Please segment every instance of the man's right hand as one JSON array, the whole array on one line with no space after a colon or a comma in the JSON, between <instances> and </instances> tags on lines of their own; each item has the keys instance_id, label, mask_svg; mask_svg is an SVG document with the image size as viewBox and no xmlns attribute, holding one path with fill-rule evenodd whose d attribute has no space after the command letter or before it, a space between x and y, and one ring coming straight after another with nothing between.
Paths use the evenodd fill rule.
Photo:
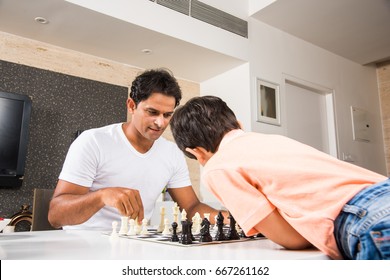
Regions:
<instances>
[{"instance_id":1,"label":"man's right hand","mask_svg":"<svg viewBox=\"0 0 390 280\"><path fill-rule=\"evenodd\" d=\"M144 210L141 197L138 190L125 188L121 187L110 187L99 190L102 192L102 200L104 204L108 206L115 207L119 212L122 216L126 216L132 219L134 219L138 217L138 221L141 222L144 217Z\"/></svg>"}]
</instances>

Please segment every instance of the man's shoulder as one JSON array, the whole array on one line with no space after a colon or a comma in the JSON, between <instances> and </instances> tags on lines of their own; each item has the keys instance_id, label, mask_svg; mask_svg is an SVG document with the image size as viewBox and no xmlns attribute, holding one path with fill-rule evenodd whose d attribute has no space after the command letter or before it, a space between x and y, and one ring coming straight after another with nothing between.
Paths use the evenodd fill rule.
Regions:
<instances>
[{"instance_id":1,"label":"man's shoulder","mask_svg":"<svg viewBox=\"0 0 390 280\"><path fill-rule=\"evenodd\" d=\"M118 131L121 124L122 123L114 123L116 124L112 124L100 127L88 129L82 132L81 135L83 134L90 137L96 136L111 135L115 134Z\"/></svg>"}]
</instances>

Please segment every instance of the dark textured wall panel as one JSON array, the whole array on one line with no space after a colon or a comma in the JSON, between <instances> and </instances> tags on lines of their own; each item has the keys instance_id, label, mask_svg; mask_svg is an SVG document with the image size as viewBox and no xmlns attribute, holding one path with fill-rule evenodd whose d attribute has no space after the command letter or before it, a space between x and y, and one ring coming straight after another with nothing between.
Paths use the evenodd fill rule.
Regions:
<instances>
[{"instance_id":1,"label":"dark textured wall panel","mask_svg":"<svg viewBox=\"0 0 390 280\"><path fill-rule=\"evenodd\" d=\"M126 103L128 88L86 79L3 61L0 60L0 91L29 95L32 100L32 112L30 124L30 132L24 182L21 188L0 188L0 217L9 217L20 210L22 204L31 204L30 211L32 208L33 188L54 188L69 146L73 140L76 131L126 121Z\"/></svg>"}]
</instances>

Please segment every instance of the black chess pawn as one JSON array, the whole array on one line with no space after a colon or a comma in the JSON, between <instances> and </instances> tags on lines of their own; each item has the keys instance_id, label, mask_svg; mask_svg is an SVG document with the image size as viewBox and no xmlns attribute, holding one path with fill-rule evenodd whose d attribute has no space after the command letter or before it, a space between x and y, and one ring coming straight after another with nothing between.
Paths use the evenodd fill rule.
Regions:
<instances>
[{"instance_id":1,"label":"black chess pawn","mask_svg":"<svg viewBox=\"0 0 390 280\"><path fill-rule=\"evenodd\" d=\"M177 234L177 230L178 224L175 222L173 222L172 225L172 231L171 242L178 242L179 240L179 238Z\"/></svg>"},{"instance_id":2,"label":"black chess pawn","mask_svg":"<svg viewBox=\"0 0 390 280\"><path fill-rule=\"evenodd\" d=\"M221 212L219 212L217 218L217 232L213 240L220 241L226 240L226 237L223 231L224 222L223 224L224 218Z\"/></svg>"},{"instance_id":3,"label":"black chess pawn","mask_svg":"<svg viewBox=\"0 0 390 280\"><path fill-rule=\"evenodd\" d=\"M210 223L207 218L205 218L202 220L200 233L201 235L199 241L200 242L210 242L212 241L212 237L210 233Z\"/></svg>"},{"instance_id":4,"label":"black chess pawn","mask_svg":"<svg viewBox=\"0 0 390 280\"><path fill-rule=\"evenodd\" d=\"M236 226L236 222L234 218L231 214L229 211L229 214L230 225L226 238L229 240L239 240L240 238L240 237L237 231Z\"/></svg>"}]
</instances>

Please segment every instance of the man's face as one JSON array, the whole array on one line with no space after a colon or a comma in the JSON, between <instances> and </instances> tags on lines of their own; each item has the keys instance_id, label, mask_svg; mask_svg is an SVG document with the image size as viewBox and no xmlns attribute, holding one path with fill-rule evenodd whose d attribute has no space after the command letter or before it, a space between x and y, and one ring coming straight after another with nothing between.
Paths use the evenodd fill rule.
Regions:
<instances>
[{"instance_id":1,"label":"man's face","mask_svg":"<svg viewBox=\"0 0 390 280\"><path fill-rule=\"evenodd\" d=\"M132 114L132 124L136 129L140 135L149 140L154 141L158 139L162 134L168 125L174 111L176 102L174 97L168 96L158 93L153 93L147 100L141 101L135 109L129 110ZM131 101L128 106L134 108L135 104Z\"/></svg>"}]
</instances>

